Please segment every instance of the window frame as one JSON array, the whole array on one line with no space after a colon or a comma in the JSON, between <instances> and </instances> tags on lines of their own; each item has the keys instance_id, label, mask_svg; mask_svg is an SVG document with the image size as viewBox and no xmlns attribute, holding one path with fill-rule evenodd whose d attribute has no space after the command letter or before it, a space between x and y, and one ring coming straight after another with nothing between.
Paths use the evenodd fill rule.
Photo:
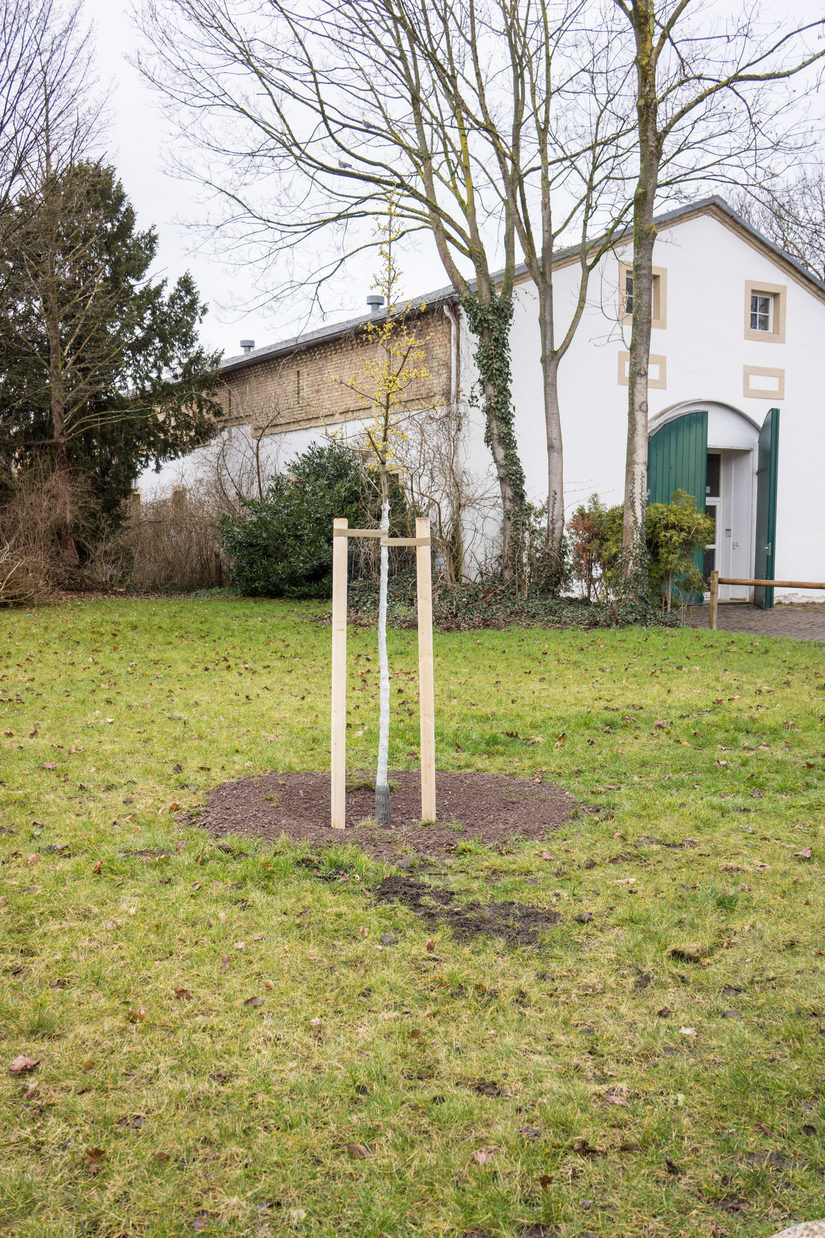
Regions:
<instances>
[{"instance_id":1,"label":"window frame","mask_svg":"<svg viewBox=\"0 0 825 1238\"><path fill-rule=\"evenodd\" d=\"M786 310L787 286L749 279L745 286L745 307L744 336L746 340L767 343L784 343L786 336ZM770 297L772 305L770 331L755 329L751 326L751 299L755 296Z\"/></svg>"}]
</instances>

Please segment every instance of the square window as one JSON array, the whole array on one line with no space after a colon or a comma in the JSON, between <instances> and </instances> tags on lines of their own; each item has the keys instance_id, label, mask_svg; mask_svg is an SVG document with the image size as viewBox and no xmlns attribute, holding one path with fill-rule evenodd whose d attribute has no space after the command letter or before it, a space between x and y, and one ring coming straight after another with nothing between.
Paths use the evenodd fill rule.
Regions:
<instances>
[{"instance_id":1,"label":"square window","mask_svg":"<svg viewBox=\"0 0 825 1238\"><path fill-rule=\"evenodd\" d=\"M745 339L763 342L785 342L786 289L785 285L777 285L752 281L746 281L745 323Z\"/></svg>"},{"instance_id":2,"label":"square window","mask_svg":"<svg viewBox=\"0 0 825 1238\"><path fill-rule=\"evenodd\" d=\"M752 331L772 332L774 316L774 296L760 293L751 293L750 326Z\"/></svg>"}]
</instances>

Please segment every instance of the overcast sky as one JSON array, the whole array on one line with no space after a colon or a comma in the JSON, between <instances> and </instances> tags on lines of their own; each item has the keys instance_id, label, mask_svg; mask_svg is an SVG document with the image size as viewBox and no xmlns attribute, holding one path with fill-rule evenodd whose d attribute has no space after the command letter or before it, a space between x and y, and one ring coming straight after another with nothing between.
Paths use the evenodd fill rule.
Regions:
<instances>
[{"instance_id":1,"label":"overcast sky","mask_svg":"<svg viewBox=\"0 0 825 1238\"><path fill-rule=\"evenodd\" d=\"M130 18L130 0L85 0L85 11L94 24L101 82L111 85L111 127L104 147L117 169L143 227L155 225L160 239L156 273L174 279L189 268L210 311L203 330L205 343L230 355L238 354L240 338L252 338L259 347L294 333L297 325L287 306L268 312L252 308L257 300L254 270L229 269L217 261L208 243L186 225L203 218L193 187L170 176L164 169L163 155L175 138L160 112L152 90L128 61L140 37ZM400 263L405 272L404 295L413 296L441 286L447 281L436 256L422 247ZM366 311L365 300L370 284L370 266L363 266L341 285L338 301L329 304L328 320L333 321ZM825 16L824 0L761 0L761 15L816 20Z\"/></svg>"}]
</instances>

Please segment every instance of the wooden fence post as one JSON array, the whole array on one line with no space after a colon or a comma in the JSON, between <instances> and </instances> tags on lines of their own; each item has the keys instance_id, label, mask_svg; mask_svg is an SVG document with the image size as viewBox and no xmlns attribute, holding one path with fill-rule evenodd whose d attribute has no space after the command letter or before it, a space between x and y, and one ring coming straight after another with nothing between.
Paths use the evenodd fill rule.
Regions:
<instances>
[{"instance_id":1,"label":"wooden fence post","mask_svg":"<svg viewBox=\"0 0 825 1238\"><path fill-rule=\"evenodd\" d=\"M346 797L346 700L347 598L348 522L346 518L336 518L333 522L332 603L332 679L331 702L331 826L335 829L345 829Z\"/></svg>"},{"instance_id":2,"label":"wooden fence post","mask_svg":"<svg viewBox=\"0 0 825 1238\"><path fill-rule=\"evenodd\" d=\"M427 539L426 544L416 546L419 678L421 799L422 821L436 821L433 659L432 598L432 573L429 518L416 518L416 539Z\"/></svg>"},{"instance_id":3,"label":"wooden fence post","mask_svg":"<svg viewBox=\"0 0 825 1238\"><path fill-rule=\"evenodd\" d=\"M715 569L711 571L710 580L709 621L709 629L713 631L717 630L718 607L719 571Z\"/></svg>"}]
</instances>

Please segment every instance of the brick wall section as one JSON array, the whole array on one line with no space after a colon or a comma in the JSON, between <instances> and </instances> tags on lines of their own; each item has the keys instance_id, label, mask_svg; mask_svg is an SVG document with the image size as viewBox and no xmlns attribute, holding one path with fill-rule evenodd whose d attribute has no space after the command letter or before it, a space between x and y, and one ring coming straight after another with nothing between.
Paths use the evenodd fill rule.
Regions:
<instances>
[{"instance_id":1,"label":"brick wall section","mask_svg":"<svg viewBox=\"0 0 825 1238\"><path fill-rule=\"evenodd\" d=\"M320 427L363 417L369 413L369 405L349 384L356 384L366 361L376 356L377 347L361 326L342 336L297 348L291 353L269 358L227 374L220 392L227 423L250 425L254 434L259 436L304 428ZM428 408L441 406L449 402L451 381L451 329L449 320L441 307L418 313L414 329L425 352L429 377L407 388L405 403L411 407Z\"/></svg>"}]
</instances>

